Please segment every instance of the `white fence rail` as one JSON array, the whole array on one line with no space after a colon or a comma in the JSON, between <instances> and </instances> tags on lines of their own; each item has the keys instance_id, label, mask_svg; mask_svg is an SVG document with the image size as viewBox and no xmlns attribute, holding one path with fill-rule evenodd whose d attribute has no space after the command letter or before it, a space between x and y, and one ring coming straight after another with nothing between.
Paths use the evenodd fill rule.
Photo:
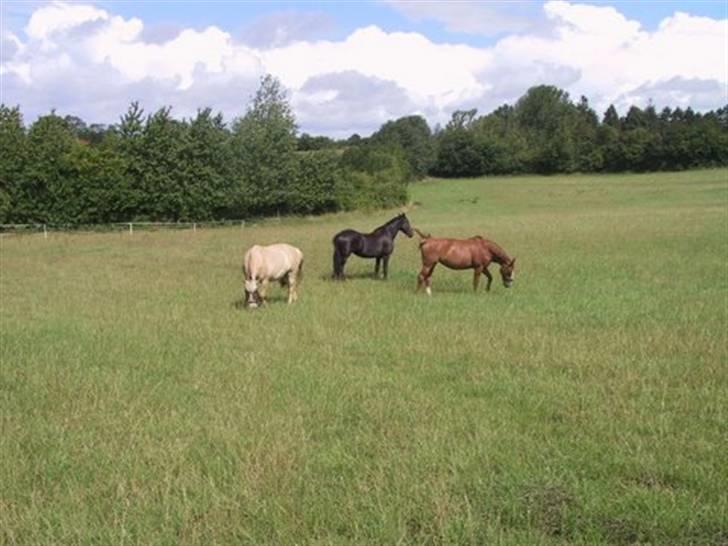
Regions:
<instances>
[{"instance_id":1,"label":"white fence rail","mask_svg":"<svg viewBox=\"0 0 728 546\"><path fill-rule=\"evenodd\" d=\"M129 235L133 235L135 230L172 229L191 229L195 233L198 228L213 227L240 226L241 229L245 227L246 220L235 219L235 220L188 222L122 222L103 224L85 224L81 225L69 224L43 224L39 223L17 224L0 224L0 234L43 233L45 239L50 232L85 232L92 231L96 232L111 231L128 231Z\"/></svg>"}]
</instances>

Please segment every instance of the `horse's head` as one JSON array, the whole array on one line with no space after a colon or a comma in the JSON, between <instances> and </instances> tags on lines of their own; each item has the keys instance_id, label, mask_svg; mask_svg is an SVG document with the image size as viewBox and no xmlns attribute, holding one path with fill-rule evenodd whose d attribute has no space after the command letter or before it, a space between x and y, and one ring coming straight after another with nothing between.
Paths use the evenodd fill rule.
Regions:
<instances>
[{"instance_id":1,"label":"horse's head","mask_svg":"<svg viewBox=\"0 0 728 546\"><path fill-rule=\"evenodd\" d=\"M515 278L515 257L509 261L501 264L500 271L504 286L508 288L512 285Z\"/></svg>"},{"instance_id":2,"label":"horse's head","mask_svg":"<svg viewBox=\"0 0 728 546\"><path fill-rule=\"evenodd\" d=\"M258 285L256 279L246 279L244 283L245 299L245 305L248 307L253 309L259 307L261 304L263 302L258 289Z\"/></svg>"},{"instance_id":3,"label":"horse's head","mask_svg":"<svg viewBox=\"0 0 728 546\"><path fill-rule=\"evenodd\" d=\"M401 219L399 229L401 231L405 234L410 238L413 237L414 233L412 228L405 214L403 212L400 216Z\"/></svg>"}]
</instances>

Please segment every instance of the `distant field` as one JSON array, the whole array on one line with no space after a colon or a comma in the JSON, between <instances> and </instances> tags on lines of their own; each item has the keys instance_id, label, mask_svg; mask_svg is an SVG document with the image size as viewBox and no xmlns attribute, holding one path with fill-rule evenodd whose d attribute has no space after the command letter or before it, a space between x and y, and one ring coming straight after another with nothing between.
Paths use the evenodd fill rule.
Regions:
<instances>
[{"instance_id":1,"label":"distant field","mask_svg":"<svg viewBox=\"0 0 728 546\"><path fill-rule=\"evenodd\" d=\"M728 169L648 175L511 177L448 181L430 180L412 186L411 223L437 236L487 235L519 259L516 282L511 290L494 281L492 292L471 293L472 273L435 270L432 298L413 294L420 259L416 240L399 236L387 283L369 278L374 262L351 258L348 282L331 283L331 238L340 228L372 229L398 212L355 213L266 223L256 227L127 233L8 236L0 238L0 462L0 544L330 544L334 545L441 544L728 544ZM296 244L306 255L300 302L288 308L278 286L267 309L249 313L236 307L242 288L240 265L245 247L280 241Z\"/></svg>"}]
</instances>

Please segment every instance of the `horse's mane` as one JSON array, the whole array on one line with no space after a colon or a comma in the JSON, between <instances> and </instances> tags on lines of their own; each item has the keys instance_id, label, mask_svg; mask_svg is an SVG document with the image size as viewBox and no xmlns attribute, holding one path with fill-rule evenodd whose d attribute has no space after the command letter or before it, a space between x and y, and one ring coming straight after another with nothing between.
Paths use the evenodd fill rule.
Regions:
<instances>
[{"instance_id":1,"label":"horse's mane","mask_svg":"<svg viewBox=\"0 0 728 546\"><path fill-rule=\"evenodd\" d=\"M400 214L389 220L380 226L374 229L372 233L375 233L385 229L393 224L397 221L398 221L406 215L404 213L400 213Z\"/></svg>"},{"instance_id":2,"label":"horse's mane","mask_svg":"<svg viewBox=\"0 0 728 546\"><path fill-rule=\"evenodd\" d=\"M506 264L511 261L510 257L503 248L493 241L484 238L479 236L475 236L475 238L482 240L489 249L493 255L496 262L502 264Z\"/></svg>"}]
</instances>

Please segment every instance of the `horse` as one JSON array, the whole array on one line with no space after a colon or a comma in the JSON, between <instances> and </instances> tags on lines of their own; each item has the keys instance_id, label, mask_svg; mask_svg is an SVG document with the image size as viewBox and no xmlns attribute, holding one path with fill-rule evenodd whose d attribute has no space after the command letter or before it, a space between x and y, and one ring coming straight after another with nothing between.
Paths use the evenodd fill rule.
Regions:
<instances>
[{"instance_id":1,"label":"horse","mask_svg":"<svg viewBox=\"0 0 728 546\"><path fill-rule=\"evenodd\" d=\"M344 267L348 258L352 253L362 258L376 258L374 274L375 278L379 276L380 263L383 263L383 278L387 279L389 258L394 249L394 239L400 230L410 238L414 235L406 215L402 213L366 235L352 229L347 229L340 232L333 238L334 251L333 258L333 279L344 280Z\"/></svg>"},{"instance_id":2,"label":"horse","mask_svg":"<svg viewBox=\"0 0 728 546\"><path fill-rule=\"evenodd\" d=\"M515 276L515 258L510 258L508 254L497 244L480 236L476 236L466 239L436 238L421 232L415 228L415 230L421 238L420 246L422 261L422 267L417 280L417 292L425 285L427 294L431 296L432 273L438 263L455 270L474 269L473 288L475 292L478 287L481 273L487 277L487 286L485 290L489 291L492 283L492 275L487 269L492 261L500 265L500 272L504 286L507 288L512 286Z\"/></svg>"},{"instance_id":3,"label":"horse","mask_svg":"<svg viewBox=\"0 0 728 546\"><path fill-rule=\"evenodd\" d=\"M279 281L282 287L288 285L288 305L298 300L297 288L302 276L303 254L301 250L288 244L281 243L267 246L253 245L245 254L243 262L245 305L250 308L256 308L266 303L266 294L269 281Z\"/></svg>"}]
</instances>

